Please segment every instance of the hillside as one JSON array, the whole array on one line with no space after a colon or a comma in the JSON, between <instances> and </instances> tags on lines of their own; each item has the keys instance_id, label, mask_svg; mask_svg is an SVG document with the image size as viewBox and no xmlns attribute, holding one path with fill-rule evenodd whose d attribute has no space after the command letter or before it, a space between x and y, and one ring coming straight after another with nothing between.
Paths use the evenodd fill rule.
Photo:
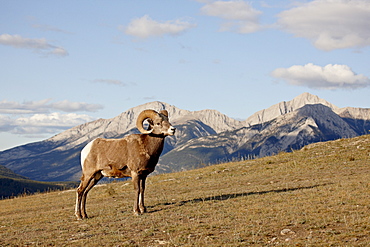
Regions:
<instances>
[{"instance_id":1,"label":"hillside","mask_svg":"<svg viewBox=\"0 0 370 247\"><path fill-rule=\"evenodd\" d=\"M26 179L26 177L19 175L15 173L11 170L1 165L0 166L0 177L4 177L14 179Z\"/></svg>"},{"instance_id":2,"label":"hillside","mask_svg":"<svg viewBox=\"0 0 370 247\"><path fill-rule=\"evenodd\" d=\"M68 188L74 188L77 184L73 182L42 182L31 180L25 177L19 175L15 173L9 169L5 167L0 165L0 199L12 197L24 194L31 194L37 192L43 192L53 190L60 190Z\"/></svg>"},{"instance_id":3,"label":"hillside","mask_svg":"<svg viewBox=\"0 0 370 247\"><path fill-rule=\"evenodd\" d=\"M189 171L157 175L148 177L146 196L147 214L137 217L132 214L133 190L130 182L121 182L99 185L90 192L87 202L87 209L92 218L82 221L76 221L74 214L75 190L35 195L0 201L0 245L21 246L53 245L66 246L309 246L370 246L369 208L370 200L369 194L370 184L370 135L358 137L308 145L301 150L253 160L216 165Z\"/></svg>"}]
</instances>

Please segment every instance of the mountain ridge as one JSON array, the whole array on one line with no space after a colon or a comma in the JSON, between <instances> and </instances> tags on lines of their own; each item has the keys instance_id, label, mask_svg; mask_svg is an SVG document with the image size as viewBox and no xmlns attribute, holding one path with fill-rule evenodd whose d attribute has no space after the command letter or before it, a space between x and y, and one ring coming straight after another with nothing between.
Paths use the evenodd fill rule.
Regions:
<instances>
[{"instance_id":1,"label":"mountain ridge","mask_svg":"<svg viewBox=\"0 0 370 247\"><path fill-rule=\"evenodd\" d=\"M298 109L308 104L322 104L329 107L336 112L341 108L339 108L325 100L318 97L318 96L310 94L306 92L299 95L293 99L289 101L283 101L276 104L266 109L260 110L253 114L244 121L246 126L262 123L273 119L281 115L283 115Z\"/></svg>"},{"instance_id":2,"label":"mountain ridge","mask_svg":"<svg viewBox=\"0 0 370 247\"><path fill-rule=\"evenodd\" d=\"M345 120L341 118L330 108L321 104L308 104L296 110L280 116L267 122L250 126L246 126L232 131L224 132L218 135L210 135L190 141L180 147L174 149L160 158L158 171L175 167L175 170L181 170L181 166L185 167L191 163L195 167L200 167L215 160L223 162L227 160L249 158L246 156L261 157L268 156L276 154L282 151L290 151L293 149L299 149L308 144L320 141L333 140L341 138L348 138L358 136L358 135Z\"/></svg>"},{"instance_id":3,"label":"mountain ridge","mask_svg":"<svg viewBox=\"0 0 370 247\"><path fill-rule=\"evenodd\" d=\"M135 126L137 116L143 109L153 109L157 111L165 109L169 112L170 121L178 129L175 136L166 138L164 150L160 159L157 172L168 172L187 169L203 164L217 163L217 160L226 159L242 158L248 156L265 156L280 151L288 151L292 148L298 148L313 142L329 140L337 138L345 138L369 133L370 127L370 109L349 107L340 108L314 95L304 93L289 101L283 101L268 108L257 112L249 117L244 121L235 120L215 110L188 111L163 102L155 101L133 107L113 118L107 119L100 119L74 127L43 141L24 145L0 152L0 164L5 166L19 174L37 180L47 181L70 180L78 180L80 175L79 152L90 141L98 137L111 138L119 138L132 133L138 133Z\"/></svg>"}]
</instances>

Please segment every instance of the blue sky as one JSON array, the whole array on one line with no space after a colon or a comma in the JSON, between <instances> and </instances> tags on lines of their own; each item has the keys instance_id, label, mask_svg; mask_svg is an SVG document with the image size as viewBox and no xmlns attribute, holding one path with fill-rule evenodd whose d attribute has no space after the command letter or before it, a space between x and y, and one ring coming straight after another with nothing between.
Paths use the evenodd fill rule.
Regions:
<instances>
[{"instance_id":1,"label":"blue sky","mask_svg":"<svg viewBox=\"0 0 370 247\"><path fill-rule=\"evenodd\" d=\"M0 150L48 138L76 125L99 118L111 118L132 107L152 101L161 101L189 110L215 109L231 117L245 119L255 112L282 101L288 101L304 92L312 93L340 107L370 107L370 2L359 0L300 0L230 1L192 0L92 1L0 0L0 81L2 88L0 95Z\"/></svg>"}]
</instances>

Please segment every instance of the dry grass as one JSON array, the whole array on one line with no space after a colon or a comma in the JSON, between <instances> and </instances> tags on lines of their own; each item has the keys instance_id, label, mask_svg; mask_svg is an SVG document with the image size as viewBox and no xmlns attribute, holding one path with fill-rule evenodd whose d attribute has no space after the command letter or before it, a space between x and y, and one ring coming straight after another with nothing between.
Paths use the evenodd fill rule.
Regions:
<instances>
[{"instance_id":1,"label":"dry grass","mask_svg":"<svg viewBox=\"0 0 370 247\"><path fill-rule=\"evenodd\" d=\"M152 176L148 180L146 198L149 213L138 217L132 214L133 193L131 182L121 182L98 186L91 191L88 198L87 209L91 218L83 221L75 221L74 212L75 191L54 192L0 201L0 246L44 246L48 245L69 246L242 246L250 245L261 246L370 246L370 199L369 195L370 179L370 136L360 137L310 145L302 150L251 161L223 164L185 172Z\"/></svg>"}]
</instances>

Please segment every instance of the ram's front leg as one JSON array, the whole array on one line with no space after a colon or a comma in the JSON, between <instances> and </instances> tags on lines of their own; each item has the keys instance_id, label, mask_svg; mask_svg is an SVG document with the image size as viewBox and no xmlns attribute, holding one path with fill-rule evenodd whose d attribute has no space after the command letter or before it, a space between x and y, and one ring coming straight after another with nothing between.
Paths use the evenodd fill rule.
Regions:
<instances>
[{"instance_id":1,"label":"ram's front leg","mask_svg":"<svg viewBox=\"0 0 370 247\"><path fill-rule=\"evenodd\" d=\"M141 185L140 179L137 173L132 172L131 177L132 177L132 181L134 186L135 195L133 211L135 215L139 215L141 212L139 205L140 203L140 196L141 192L140 187L141 189L140 183Z\"/></svg>"},{"instance_id":2,"label":"ram's front leg","mask_svg":"<svg viewBox=\"0 0 370 247\"><path fill-rule=\"evenodd\" d=\"M146 208L144 204L144 196L145 188L146 176L142 176L144 177L139 177L139 186L140 190L139 197L139 205L140 213L146 213Z\"/></svg>"}]
</instances>

